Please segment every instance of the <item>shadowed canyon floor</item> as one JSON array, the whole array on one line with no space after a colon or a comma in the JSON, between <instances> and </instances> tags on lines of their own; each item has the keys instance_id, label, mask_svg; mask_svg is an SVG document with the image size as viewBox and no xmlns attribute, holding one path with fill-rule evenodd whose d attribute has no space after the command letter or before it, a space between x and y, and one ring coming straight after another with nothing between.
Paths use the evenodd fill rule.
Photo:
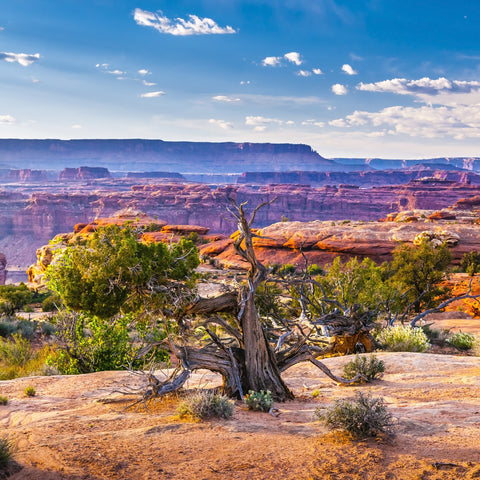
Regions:
<instances>
[{"instance_id":1,"label":"shadowed canyon floor","mask_svg":"<svg viewBox=\"0 0 480 480\"><path fill-rule=\"evenodd\" d=\"M18 445L16 459L23 468L11 476L11 480L135 479L455 479L480 478L480 357L408 353L378 353L387 366L384 379L366 386L338 387L310 364L301 364L287 371L285 378L297 397L294 401L276 405L282 413L277 417L249 411L239 401L232 420L194 423L176 418L176 399L158 402L150 414L141 409L124 411L127 399L111 391L135 384L140 380L125 372L106 372L77 376L34 377L0 382L0 393L10 398L7 406L0 406L0 429L15 438ZM363 441L350 441L343 436L330 433L313 417L316 407L325 408L337 398L351 398L358 390L384 397L389 410L398 420L396 437ZM219 382L217 375L196 374L190 385L212 386ZM338 356L324 361L335 373L341 373L343 364L352 358ZM25 398L23 391L27 385L33 385L38 393L34 398ZM311 394L317 389L321 392L314 399Z\"/></svg>"}]
</instances>

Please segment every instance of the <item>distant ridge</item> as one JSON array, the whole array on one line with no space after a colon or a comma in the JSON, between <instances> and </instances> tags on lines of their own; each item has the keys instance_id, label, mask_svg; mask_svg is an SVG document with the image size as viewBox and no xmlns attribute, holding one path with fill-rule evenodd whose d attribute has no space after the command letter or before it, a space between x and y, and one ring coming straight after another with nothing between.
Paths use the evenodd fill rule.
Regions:
<instances>
[{"instance_id":1,"label":"distant ridge","mask_svg":"<svg viewBox=\"0 0 480 480\"><path fill-rule=\"evenodd\" d=\"M9 168L62 169L66 167L75 168L85 165L107 168L111 171L157 171L187 173L240 173L246 171L261 171L266 169L280 171L288 170L293 166L305 170L327 171L343 169L333 161L323 158L308 145L294 144L248 143L169 142L160 140L130 139L56 140L0 139L0 168Z\"/></svg>"}]
</instances>

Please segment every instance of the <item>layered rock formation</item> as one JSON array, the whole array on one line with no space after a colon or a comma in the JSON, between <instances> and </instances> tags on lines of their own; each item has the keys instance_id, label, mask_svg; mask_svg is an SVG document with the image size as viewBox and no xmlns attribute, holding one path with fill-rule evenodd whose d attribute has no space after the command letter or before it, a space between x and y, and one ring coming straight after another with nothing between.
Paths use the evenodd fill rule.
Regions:
<instances>
[{"instance_id":1,"label":"layered rock formation","mask_svg":"<svg viewBox=\"0 0 480 480\"><path fill-rule=\"evenodd\" d=\"M61 171L58 178L61 181L81 181L86 180L110 178L110 173L107 168L99 167L93 167L84 166L76 168L66 168Z\"/></svg>"},{"instance_id":2,"label":"layered rock formation","mask_svg":"<svg viewBox=\"0 0 480 480\"><path fill-rule=\"evenodd\" d=\"M7 261L6 256L2 253L0 253L0 285L4 285L6 281L7 273L6 267L7 265Z\"/></svg>"},{"instance_id":3,"label":"layered rock formation","mask_svg":"<svg viewBox=\"0 0 480 480\"><path fill-rule=\"evenodd\" d=\"M294 185L246 186L223 186L211 188L206 184L171 183L133 186L129 191L112 192L108 190L88 191L87 187L76 193L34 193L29 197L19 194L0 192L0 250L6 254L12 264L27 265L33 261L35 249L46 243L56 234L71 231L76 223L90 223L96 218L109 217L124 209L144 212L153 218L157 217L169 224L196 225L210 228L211 233L231 234L237 227L228 212L229 196L240 202L248 202L247 209L266 201L277 200L259 211L256 220L256 226L261 227L286 219L303 222L315 220L376 220L394 212L421 209L439 210L457 202L472 209L478 200L469 200L480 196L480 186L436 180L419 180L398 187L388 186L366 189L345 185L316 188Z\"/></svg>"}]
</instances>

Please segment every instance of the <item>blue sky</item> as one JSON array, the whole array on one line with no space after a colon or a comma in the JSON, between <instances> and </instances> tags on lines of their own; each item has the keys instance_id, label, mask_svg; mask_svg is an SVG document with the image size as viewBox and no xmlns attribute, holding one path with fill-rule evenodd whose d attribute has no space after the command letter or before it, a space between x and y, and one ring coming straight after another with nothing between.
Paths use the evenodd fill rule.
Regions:
<instances>
[{"instance_id":1,"label":"blue sky","mask_svg":"<svg viewBox=\"0 0 480 480\"><path fill-rule=\"evenodd\" d=\"M470 0L164 0L7 0L0 9L0 138L151 138L168 140L306 143L326 157L354 156L363 157L412 158L443 156L480 156L480 3Z\"/></svg>"}]
</instances>

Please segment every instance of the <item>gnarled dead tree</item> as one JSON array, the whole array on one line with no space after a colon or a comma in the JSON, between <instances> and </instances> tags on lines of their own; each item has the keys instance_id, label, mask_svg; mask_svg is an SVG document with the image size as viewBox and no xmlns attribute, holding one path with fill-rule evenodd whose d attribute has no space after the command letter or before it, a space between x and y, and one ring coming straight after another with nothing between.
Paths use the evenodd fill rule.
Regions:
<instances>
[{"instance_id":1,"label":"gnarled dead tree","mask_svg":"<svg viewBox=\"0 0 480 480\"><path fill-rule=\"evenodd\" d=\"M178 376L163 383L150 374L151 392L171 391L172 387L180 388L188 377L190 372L200 369L205 369L222 374L224 393L230 396L242 397L249 390L269 390L278 402L293 398L293 395L281 377L283 371L302 361L310 361L336 382L340 384L350 384L357 380L345 380L336 376L322 363L317 359L325 349L309 340L317 329L313 324L308 328L294 328L293 323L276 326L273 330L262 323L255 301L257 289L267 276L267 270L256 257L252 239L255 235L252 231L251 226L259 209L268 204L258 205L248 220L244 209L245 204L239 205L232 201L233 205L231 212L237 219L239 234L234 244L235 250L249 265L246 283L238 288L238 292L228 292L213 298L200 298L183 310L182 314L177 320L182 334L175 337L169 333L165 342L169 350L179 361L182 368L178 370ZM188 331L201 326L210 340L206 346L195 346L187 342ZM165 318L164 324L168 332L168 323ZM220 314L229 313L228 319Z\"/></svg>"}]
</instances>

